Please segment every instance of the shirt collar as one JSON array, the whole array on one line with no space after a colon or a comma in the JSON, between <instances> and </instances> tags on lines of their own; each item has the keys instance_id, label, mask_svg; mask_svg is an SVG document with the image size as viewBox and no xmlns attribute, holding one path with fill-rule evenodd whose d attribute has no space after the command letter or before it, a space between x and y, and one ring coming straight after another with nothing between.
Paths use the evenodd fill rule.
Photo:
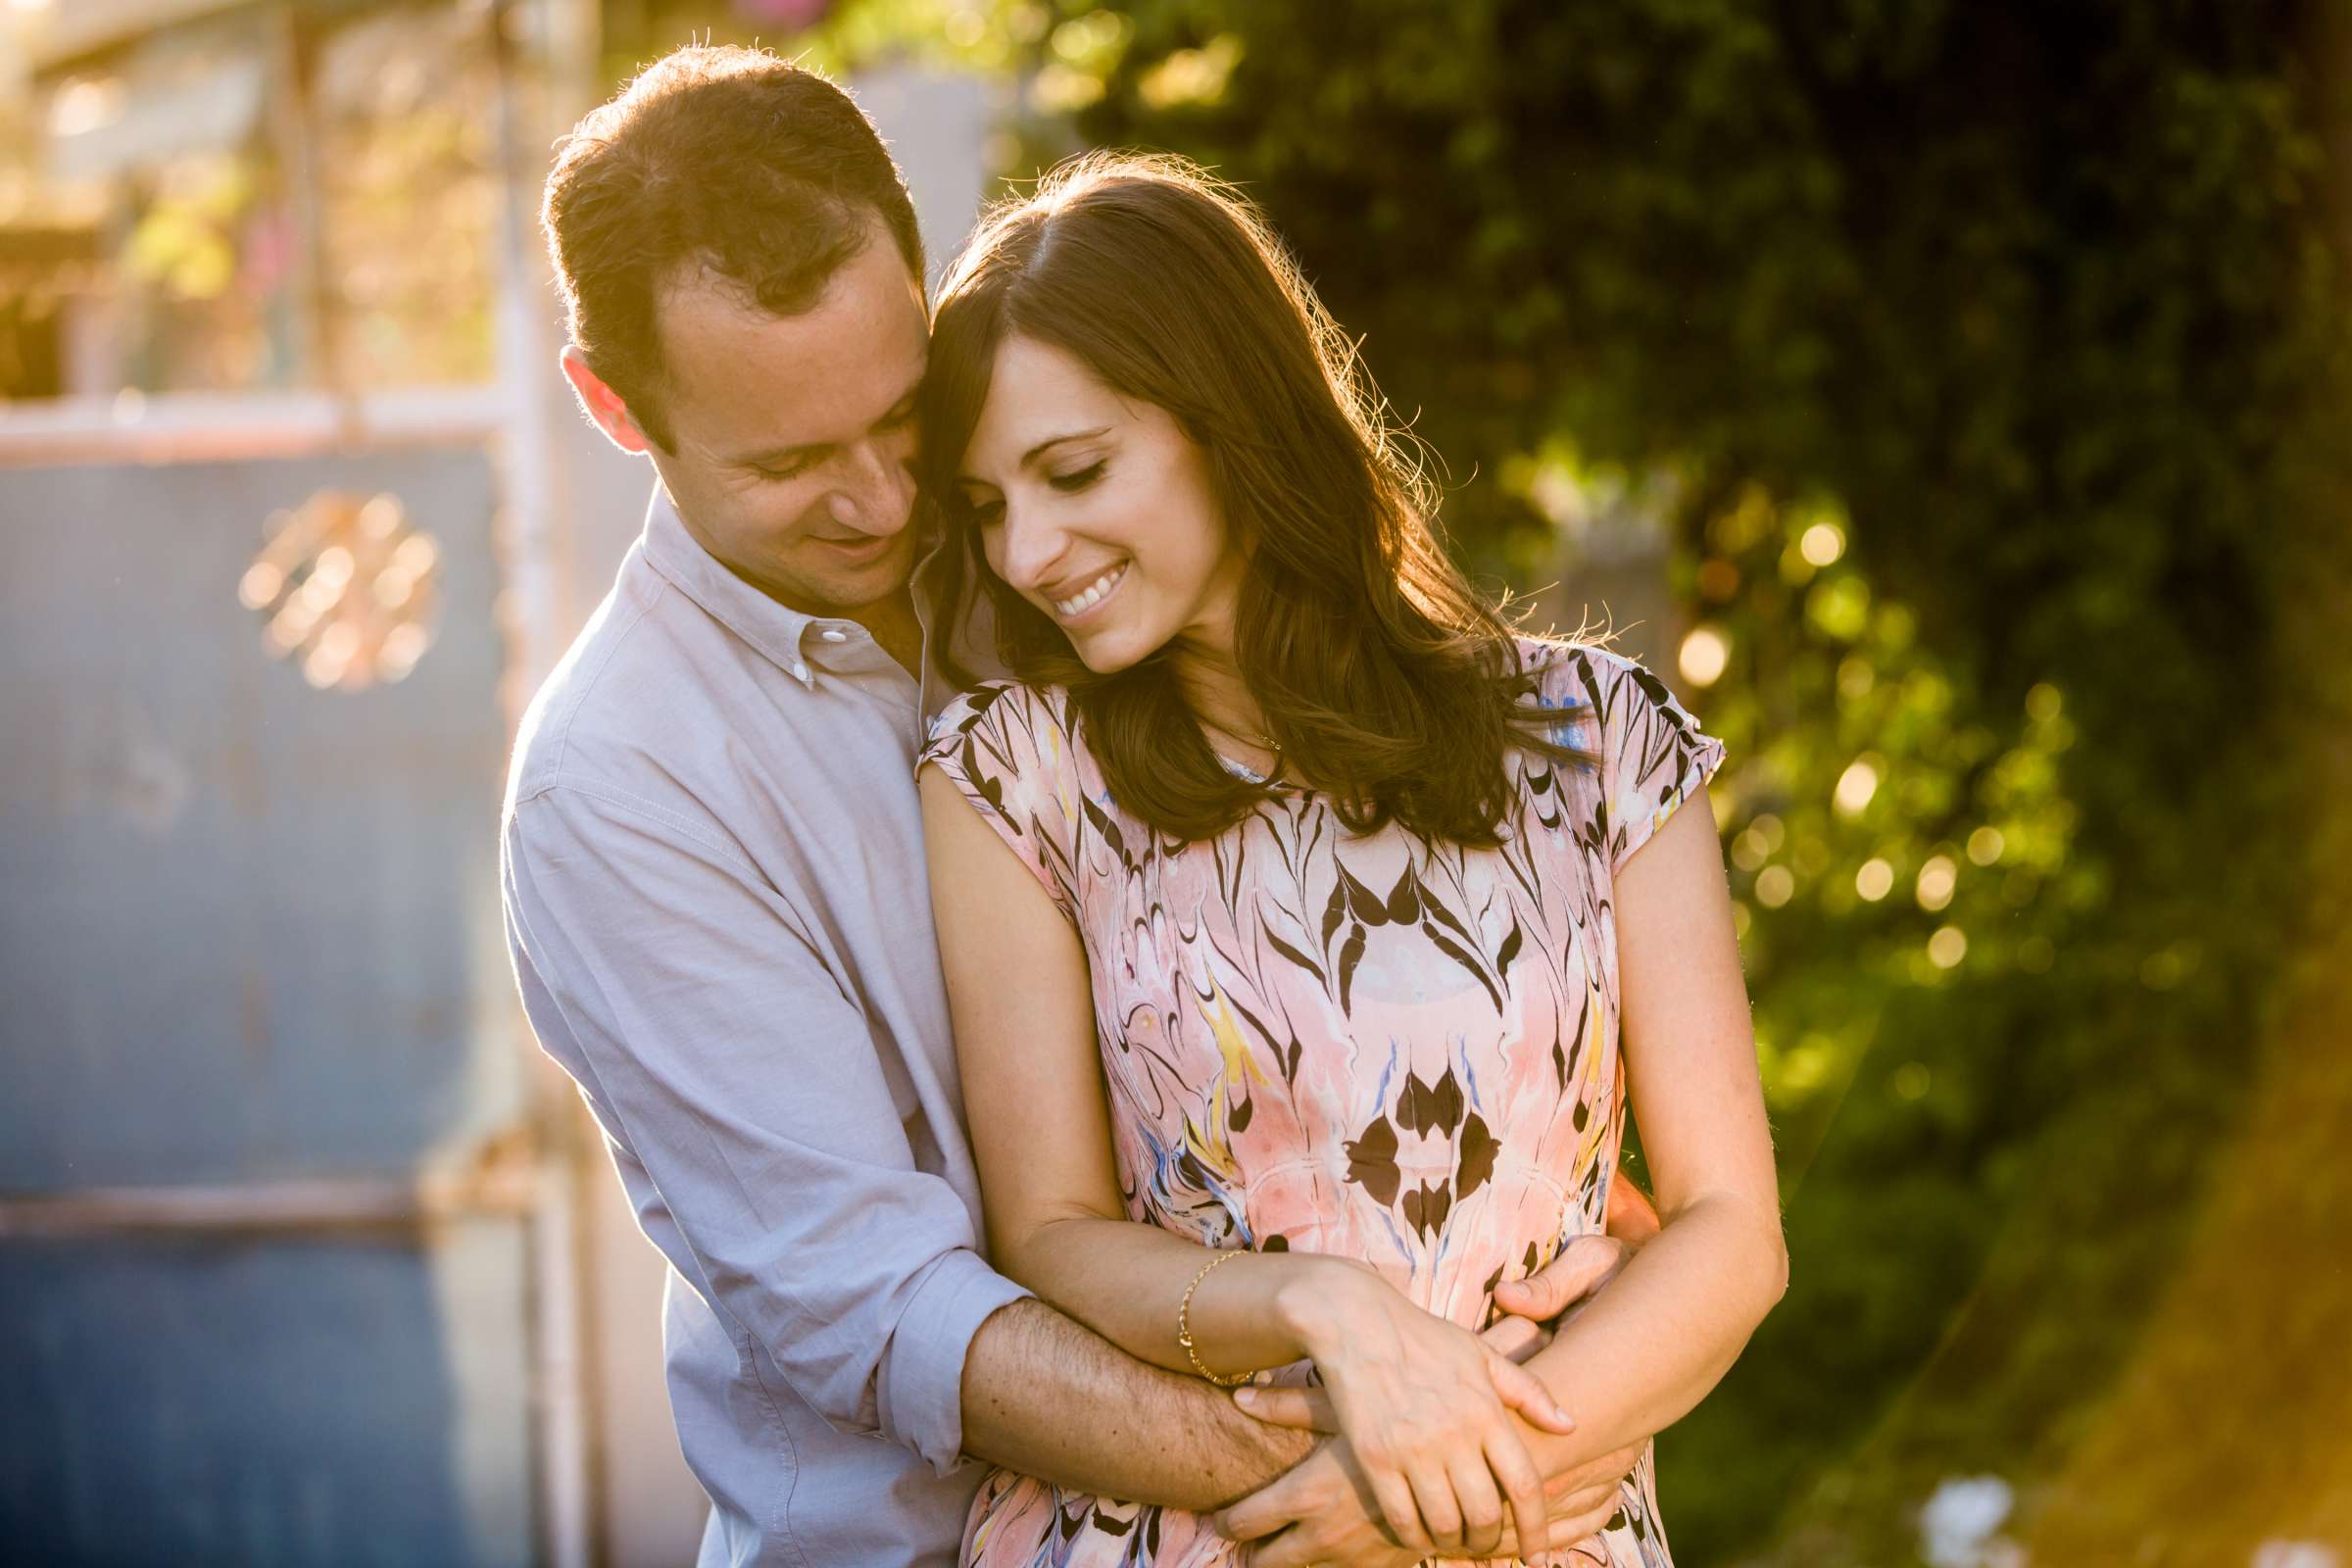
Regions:
<instances>
[{"instance_id":1,"label":"shirt collar","mask_svg":"<svg viewBox=\"0 0 2352 1568\"><path fill-rule=\"evenodd\" d=\"M686 530L664 486L657 480L650 499L642 537L648 564L703 609L806 687L813 687L816 670L808 639L819 628L856 632L850 621L809 615L781 604L746 582L715 559ZM956 647L968 667L984 678L998 672L993 655L993 630L985 597L975 594L972 618L956 632ZM925 624L926 650L937 629L929 626L929 603L921 589L926 576L936 568L945 541L935 541L926 548L913 569L916 613ZM938 680L925 657L921 707L927 714Z\"/></svg>"},{"instance_id":2,"label":"shirt collar","mask_svg":"<svg viewBox=\"0 0 2352 1568\"><path fill-rule=\"evenodd\" d=\"M707 551L683 526L665 487L657 481L650 499L643 537L647 563L701 608L807 687L813 684L813 675L801 646L814 618L781 604L742 580Z\"/></svg>"}]
</instances>

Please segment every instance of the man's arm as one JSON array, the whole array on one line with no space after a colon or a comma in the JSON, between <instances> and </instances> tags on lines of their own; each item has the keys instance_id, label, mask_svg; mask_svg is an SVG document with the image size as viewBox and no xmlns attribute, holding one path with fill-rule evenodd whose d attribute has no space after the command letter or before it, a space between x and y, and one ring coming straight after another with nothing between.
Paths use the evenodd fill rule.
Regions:
<instances>
[{"instance_id":1,"label":"man's arm","mask_svg":"<svg viewBox=\"0 0 2352 1568\"><path fill-rule=\"evenodd\" d=\"M614 792L566 785L522 799L508 826L504 870L509 934L539 1039L577 1081L609 1136L645 1170L637 1195L648 1234L719 1314L756 1342L803 1400L843 1431L877 1433L917 1452L943 1473L959 1461L962 1436L957 1385L970 1336L997 1309L1026 1294L978 1257L969 1211L947 1182L918 1169L863 1011L833 977L801 911L713 832L683 812Z\"/></svg>"},{"instance_id":2,"label":"man's arm","mask_svg":"<svg viewBox=\"0 0 2352 1568\"><path fill-rule=\"evenodd\" d=\"M1267 1485L1302 1460L1318 1441L1313 1434L1264 1424L1242 1412L1225 1393L1201 1381L1145 1364L1039 1300L1014 1301L991 1317L971 1342L961 1381L966 1450L1011 1469L1088 1493L1205 1512L1224 1507Z\"/></svg>"},{"instance_id":3,"label":"man's arm","mask_svg":"<svg viewBox=\"0 0 2352 1568\"><path fill-rule=\"evenodd\" d=\"M790 905L724 847L653 804L559 788L520 802L505 844L507 921L516 962L541 983L531 1012L542 1041L578 1082L609 1136L645 1169L676 1232L655 1240L714 1306L757 1338L804 1399L842 1429L879 1433L946 1468L966 1451L1061 1484L1133 1499L1200 1509L1232 1501L1291 1468L1315 1440L1254 1422L1209 1386L1136 1361L995 1274L978 1256L967 1210L948 1183L916 1169L862 1014L842 996Z\"/></svg>"}]
</instances>

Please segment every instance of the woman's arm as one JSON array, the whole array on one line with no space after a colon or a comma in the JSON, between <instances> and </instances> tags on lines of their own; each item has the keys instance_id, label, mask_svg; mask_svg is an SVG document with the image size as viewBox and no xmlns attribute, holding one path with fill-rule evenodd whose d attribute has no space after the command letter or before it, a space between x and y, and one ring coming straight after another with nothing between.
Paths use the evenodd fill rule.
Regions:
<instances>
[{"instance_id":1,"label":"woman's arm","mask_svg":"<svg viewBox=\"0 0 2352 1568\"><path fill-rule=\"evenodd\" d=\"M1577 1431L1565 1437L1529 1433L1544 1468L1601 1453L1664 1428L1692 1408L1727 1371L1788 1283L1775 1167L1718 837L1704 792L1696 792L1617 873L1614 892L1626 1083L1655 1186L1662 1227L1529 1364L1576 1417Z\"/></svg>"},{"instance_id":2,"label":"woman's arm","mask_svg":"<svg viewBox=\"0 0 2352 1568\"><path fill-rule=\"evenodd\" d=\"M1195 1368L1177 1338L1178 1306L1187 1286L1214 1253L1159 1228L1128 1221L1117 1181L1086 954L1079 935L1044 890L944 775L928 766L919 775L936 922L992 1258L998 1269L1137 1358L1189 1375ZM1295 1361L1309 1352L1283 1329L1282 1294L1325 1261L1299 1255L1249 1253L1224 1264L1197 1291L1189 1316L1195 1341L1211 1370L1233 1374Z\"/></svg>"}]
</instances>

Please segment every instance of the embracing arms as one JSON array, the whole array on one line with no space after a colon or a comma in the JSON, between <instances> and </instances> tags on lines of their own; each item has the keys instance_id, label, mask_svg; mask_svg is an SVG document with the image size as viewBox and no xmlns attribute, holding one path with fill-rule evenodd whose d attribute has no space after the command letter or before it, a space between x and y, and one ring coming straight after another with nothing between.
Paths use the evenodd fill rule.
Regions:
<instances>
[{"instance_id":1,"label":"embracing arms","mask_svg":"<svg viewBox=\"0 0 2352 1568\"><path fill-rule=\"evenodd\" d=\"M1367 1481L1392 1528L1421 1553L1494 1550L1506 1494L1523 1540L1539 1547L1545 1537L1544 1478L1507 1418L1510 1408L1560 1433L1571 1425L1546 1390L1489 1344L1421 1309L1361 1264L1308 1253L1216 1253L1161 1228L1128 1220L1116 1174L1086 954L1080 938L1040 884L949 778L933 766L920 774L938 929L993 1256L1008 1274L1131 1354L1175 1372L1234 1375L1311 1357L1322 1372L1364 1457ZM1190 1292L1189 1322L1201 1361L1179 1342L1179 1313Z\"/></svg>"},{"instance_id":2,"label":"embracing arms","mask_svg":"<svg viewBox=\"0 0 2352 1568\"><path fill-rule=\"evenodd\" d=\"M1262 1426L1206 1384L1143 1364L1037 1301L983 1262L968 1210L946 1179L919 1168L869 1020L826 963L806 911L675 805L568 785L523 797L506 827L501 858L508 935L535 1033L577 1084L603 1127L645 1231L699 1295L768 1360L800 1399L841 1431L872 1433L947 1471L969 1452L1085 1490L1200 1509L1227 1503L1275 1479L1310 1448L1311 1436Z\"/></svg>"}]
</instances>

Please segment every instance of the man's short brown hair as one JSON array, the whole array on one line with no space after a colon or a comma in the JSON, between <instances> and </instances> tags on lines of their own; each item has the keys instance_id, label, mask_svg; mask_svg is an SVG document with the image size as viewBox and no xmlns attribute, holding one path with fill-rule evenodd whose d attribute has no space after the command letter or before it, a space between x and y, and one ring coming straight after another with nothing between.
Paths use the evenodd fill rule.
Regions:
<instances>
[{"instance_id":1,"label":"man's short brown hair","mask_svg":"<svg viewBox=\"0 0 2352 1568\"><path fill-rule=\"evenodd\" d=\"M924 270L913 209L899 171L860 109L825 77L760 50L697 45L672 52L637 76L620 94L584 118L564 141L546 183L541 217L574 342L591 369L622 398L639 427L667 451L674 445L660 403L666 373L655 307L662 289L697 273L718 278L762 310L787 317L811 309L835 272L868 243L872 220L879 217L916 279Z\"/></svg>"}]
</instances>

